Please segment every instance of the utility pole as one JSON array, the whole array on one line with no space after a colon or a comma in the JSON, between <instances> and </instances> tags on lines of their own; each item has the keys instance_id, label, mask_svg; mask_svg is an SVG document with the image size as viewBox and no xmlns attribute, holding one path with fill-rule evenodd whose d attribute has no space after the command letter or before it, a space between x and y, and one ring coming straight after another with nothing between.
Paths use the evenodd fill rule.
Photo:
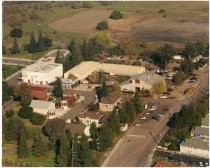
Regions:
<instances>
[{"instance_id":1,"label":"utility pole","mask_svg":"<svg viewBox=\"0 0 210 168\"><path fill-rule=\"evenodd\" d=\"M100 145L102 144L98 141L101 139L97 138L99 139L96 139L97 145L97 149L100 150L101 149ZM100 167L102 167L102 156L103 152L101 151L100 163Z\"/></svg>"}]
</instances>

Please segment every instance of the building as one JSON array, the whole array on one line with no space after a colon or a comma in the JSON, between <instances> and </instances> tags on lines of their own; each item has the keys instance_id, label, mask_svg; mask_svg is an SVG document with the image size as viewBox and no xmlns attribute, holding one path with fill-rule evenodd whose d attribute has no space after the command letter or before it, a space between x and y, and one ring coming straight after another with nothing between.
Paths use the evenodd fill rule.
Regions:
<instances>
[{"instance_id":1,"label":"building","mask_svg":"<svg viewBox=\"0 0 210 168\"><path fill-rule=\"evenodd\" d=\"M184 60L184 56L183 58L182 55L174 55L172 58L175 60Z\"/></svg>"},{"instance_id":2,"label":"building","mask_svg":"<svg viewBox=\"0 0 210 168\"><path fill-rule=\"evenodd\" d=\"M118 105L121 101L121 97L116 95L109 95L105 97L102 97L100 103L99 102L99 107L100 111L106 112L110 112L113 111L116 106L118 106Z\"/></svg>"},{"instance_id":3,"label":"building","mask_svg":"<svg viewBox=\"0 0 210 168\"><path fill-rule=\"evenodd\" d=\"M164 77L157 74L153 71L149 71L141 74L133 75L128 81L122 82L120 86L122 92L123 91L135 92L136 89L140 90L145 89L151 90L154 84L162 81L163 82L165 83L165 79Z\"/></svg>"},{"instance_id":4,"label":"building","mask_svg":"<svg viewBox=\"0 0 210 168\"><path fill-rule=\"evenodd\" d=\"M203 139L209 139L209 128L205 127L195 127L195 128L191 130L191 136L199 138L197 137L199 137Z\"/></svg>"},{"instance_id":5,"label":"building","mask_svg":"<svg viewBox=\"0 0 210 168\"><path fill-rule=\"evenodd\" d=\"M201 127L204 127L209 128L209 116L208 115L204 118L202 118L202 122Z\"/></svg>"},{"instance_id":6,"label":"building","mask_svg":"<svg viewBox=\"0 0 210 168\"><path fill-rule=\"evenodd\" d=\"M33 100L32 99L32 103L31 101L30 107L32 107L34 112L38 113L45 116L49 119L52 119L56 117L55 114L55 103L49 101Z\"/></svg>"},{"instance_id":7,"label":"building","mask_svg":"<svg viewBox=\"0 0 210 168\"><path fill-rule=\"evenodd\" d=\"M48 96L47 94L48 90L47 87L33 86L31 86L31 97L35 99L43 100L47 100Z\"/></svg>"},{"instance_id":8,"label":"building","mask_svg":"<svg viewBox=\"0 0 210 168\"><path fill-rule=\"evenodd\" d=\"M97 127L101 126L101 121L103 118L103 114L98 112L94 112L88 111L86 112L85 112L79 115L78 117L81 122L82 123L87 126L89 126L93 123L95 122Z\"/></svg>"},{"instance_id":9,"label":"building","mask_svg":"<svg viewBox=\"0 0 210 168\"><path fill-rule=\"evenodd\" d=\"M62 64L52 63L39 61L33 64L28 66L21 70L22 74L22 82L24 82L33 85L42 85L46 86L50 83L54 82L58 77L62 77L63 75L63 66Z\"/></svg>"},{"instance_id":10,"label":"building","mask_svg":"<svg viewBox=\"0 0 210 168\"><path fill-rule=\"evenodd\" d=\"M184 154L196 156L207 158L209 158L209 141L206 141L199 138L189 138L191 139L187 139L180 144L180 152Z\"/></svg>"},{"instance_id":11,"label":"building","mask_svg":"<svg viewBox=\"0 0 210 168\"><path fill-rule=\"evenodd\" d=\"M122 132L126 131L128 128L128 124L122 123L120 123L120 128Z\"/></svg>"},{"instance_id":12,"label":"building","mask_svg":"<svg viewBox=\"0 0 210 168\"><path fill-rule=\"evenodd\" d=\"M63 89L72 89L72 87L78 83L78 80L71 79L67 79L63 78L60 80L62 81L62 85Z\"/></svg>"},{"instance_id":13,"label":"building","mask_svg":"<svg viewBox=\"0 0 210 168\"><path fill-rule=\"evenodd\" d=\"M122 65L114 64L102 63L101 65L99 62L89 61L83 61L83 62L71 69L65 73L64 74L64 78L66 78L66 79L73 75L74 76L80 81L84 80L86 78L94 72L102 72L107 73L112 75L131 76L135 74L137 74L145 72L145 67L141 66Z\"/></svg>"},{"instance_id":14,"label":"building","mask_svg":"<svg viewBox=\"0 0 210 168\"><path fill-rule=\"evenodd\" d=\"M199 55L195 57L192 59L193 64L194 63L195 63L201 60L203 57L202 55Z\"/></svg>"}]
</instances>

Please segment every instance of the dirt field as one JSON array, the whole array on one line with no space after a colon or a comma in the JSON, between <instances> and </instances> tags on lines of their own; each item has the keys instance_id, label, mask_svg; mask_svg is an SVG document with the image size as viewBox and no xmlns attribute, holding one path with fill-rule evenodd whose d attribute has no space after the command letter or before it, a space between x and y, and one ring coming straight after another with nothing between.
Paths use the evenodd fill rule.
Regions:
<instances>
[{"instance_id":1,"label":"dirt field","mask_svg":"<svg viewBox=\"0 0 210 168\"><path fill-rule=\"evenodd\" d=\"M106 10L90 10L92 11L87 11L81 12L78 14L73 15L72 17L68 17L57 21L50 24L49 26L55 30L59 31L70 32L74 31L79 32L83 32L88 33L94 31L97 24L98 23L104 20L107 20L109 17L112 11Z\"/></svg>"}]
</instances>

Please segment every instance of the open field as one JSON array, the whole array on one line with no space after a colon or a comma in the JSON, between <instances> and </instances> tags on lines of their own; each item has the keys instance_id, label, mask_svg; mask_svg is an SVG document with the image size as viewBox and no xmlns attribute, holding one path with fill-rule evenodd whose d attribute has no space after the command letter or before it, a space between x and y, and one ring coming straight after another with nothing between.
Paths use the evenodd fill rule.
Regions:
<instances>
[{"instance_id":1,"label":"open field","mask_svg":"<svg viewBox=\"0 0 210 168\"><path fill-rule=\"evenodd\" d=\"M3 65L2 71L3 75L3 79L7 78L8 77L21 69L21 67L16 65Z\"/></svg>"}]
</instances>

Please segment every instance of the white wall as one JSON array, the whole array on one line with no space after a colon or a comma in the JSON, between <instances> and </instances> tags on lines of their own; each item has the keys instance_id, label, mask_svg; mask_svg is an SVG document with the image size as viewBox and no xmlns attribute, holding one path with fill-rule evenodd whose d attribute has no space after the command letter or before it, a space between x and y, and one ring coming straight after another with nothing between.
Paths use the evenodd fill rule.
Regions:
<instances>
[{"instance_id":1,"label":"white wall","mask_svg":"<svg viewBox=\"0 0 210 168\"><path fill-rule=\"evenodd\" d=\"M200 149L196 148L198 149L182 146L180 144L180 152L184 154L192 155L197 156L208 158L209 157L208 150L209 149L205 150Z\"/></svg>"},{"instance_id":2,"label":"white wall","mask_svg":"<svg viewBox=\"0 0 210 168\"><path fill-rule=\"evenodd\" d=\"M98 127L102 125L98 123L98 120L91 119L86 117L87 118L79 118L82 123L87 126L88 126L92 125L90 124L94 122L96 123L96 127Z\"/></svg>"}]
</instances>

